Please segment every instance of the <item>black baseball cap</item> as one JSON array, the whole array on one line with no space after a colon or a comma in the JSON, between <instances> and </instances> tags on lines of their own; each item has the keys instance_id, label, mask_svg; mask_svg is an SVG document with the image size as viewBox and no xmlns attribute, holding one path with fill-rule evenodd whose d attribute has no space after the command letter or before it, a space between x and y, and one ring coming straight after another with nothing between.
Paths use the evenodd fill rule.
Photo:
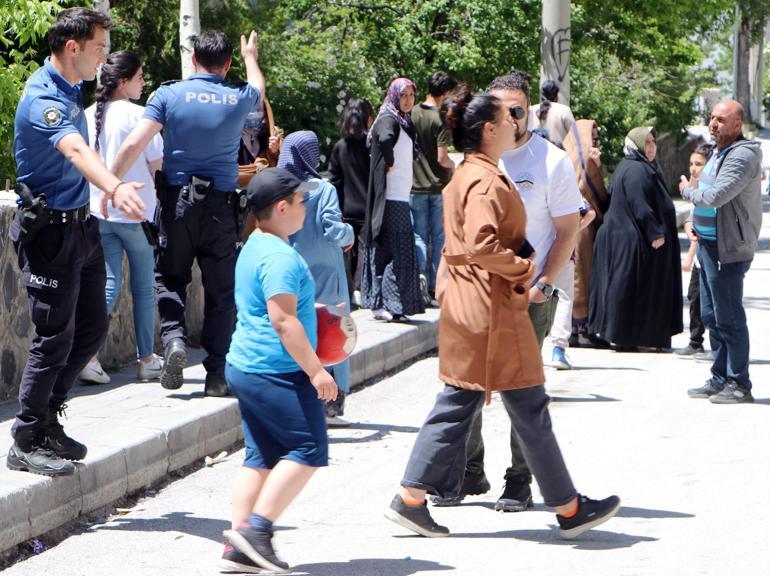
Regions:
<instances>
[{"instance_id":1,"label":"black baseball cap","mask_svg":"<svg viewBox=\"0 0 770 576\"><path fill-rule=\"evenodd\" d=\"M249 182L246 193L248 207L255 211L261 210L297 192L304 193L317 189L318 183L302 181L286 169L274 167L270 167L258 172Z\"/></svg>"}]
</instances>

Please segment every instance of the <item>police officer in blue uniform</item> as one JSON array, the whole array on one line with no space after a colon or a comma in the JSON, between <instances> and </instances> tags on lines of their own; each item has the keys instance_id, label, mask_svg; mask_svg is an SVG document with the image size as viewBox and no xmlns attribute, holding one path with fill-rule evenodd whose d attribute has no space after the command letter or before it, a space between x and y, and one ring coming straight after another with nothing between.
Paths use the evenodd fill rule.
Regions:
<instances>
[{"instance_id":1,"label":"police officer in blue uniform","mask_svg":"<svg viewBox=\"0 0 770 576\"><path fill-rule=\"evenodd\" d=\"M82 103L81 81L94 79L99 65L105 61L106 35L113 23L104 13L82 8L71 8L60 12L49 31L48 40L52 54L28 81L17 108L13 148L17 164L17 190L21 199L10 233L27 290L31 318L35 331L19 390L20 409L12 429L14 443L7 456L8 468L52 476L72 474L75 468L71 461L85 458L87 447L66 435L58 419L77 376L105 339L107 328L105 293L105 267L97 221L89 217L89 180L105 191L114 205L130 218L141 220L143 205L136 191L142 184L120 182L105 166L87 144L88 134Z\"/></svg>"},{"instance_id":2,"label":"police officer in blue uniform","mask_svg":"<svg viewBox=\"0 0 770 576\"><path fill-rule=\"evenodd\" d=\"M160 232L156 266L156 283L165 364L159 381L164 388L177 390L183 383L182 371L187 361L185 314L186 293L194 257L199 262L204 290L204 319L200 343L208 354L203 363L206 370L205 395L223 396L229 393L224 374L225 358L235 323L234 272L239 236L240 202L237 193L237 157L242 131L247 115L264 96L265 82L258 61L257 34L252 31L249 38L241 37L241 52L247 72L247 83L239 85L225 84L224 79L232 63L233 48L225 33L207 30L195 39L193 57L196 73L185 80L162 85L147 104L144 117L124 142L113 163L113 172L121 177L156 133L164 129L163 181L157 183L159 209L155 220Z\"/></svg>"}]
</instances>

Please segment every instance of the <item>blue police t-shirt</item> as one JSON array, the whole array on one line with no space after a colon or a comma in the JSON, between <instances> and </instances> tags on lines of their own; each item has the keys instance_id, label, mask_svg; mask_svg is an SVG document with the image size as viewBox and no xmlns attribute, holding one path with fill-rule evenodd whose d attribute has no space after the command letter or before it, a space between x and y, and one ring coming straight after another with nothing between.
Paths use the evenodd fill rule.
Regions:
<instances>
[{"instance_id":1,"label":"blue police t-shirt","mask_svg":"<svg viewBox=\"0 0 770 576\"><path fill-rule=\"evenodd\" d=\"M43 66L33 73L27 82L16 111L13 147L17 168L17 180L29 186L35 196L45 193L49 208L57 210L69 210L81 207L89 203L89 186L87 181L67 158L57 150L56 146L63 137L72 133L79 133L88 142L87 124L82 104L81 81L73 86L50 64L50 58L46 58Z\"/></svg>"},{"instance_id":2,"label":"blue police t-shirt","mask_svg":"<svg viewBox=\"0 0 770 576\"><path fill-rule=\"evenodd\" d=\"M235 300L237 311L237 324L226 359L229 363L242 372L262 374L279 374L300 371L301 369L284 347L268 316L267 301L274 296L282 294L293 294L297 296L297 316L304 328L312 347L317 348L317 324L314 299L315 293L314 282L308 266L301 255L280 238L271 234L253 233L243 247L237 261L235 273Z\"/></svg>"},{"instance_id":3,"label":"blue police t-shirt","mask_svg":"<svg viewBox=\"0 0 770 576\"><path fill-rule=\"evenodd\" d=\"M214 189L227 192L236 190L238 172L237 157L242 131L247 115L259 102L261 95L257 89L248 84L237 86L226 84L220 76L212 73L192 74L188 79L160 87L147 103L144 117L164 125L164 147L163 170L170 185L179 186L188 184L192 175L214 178Z\"/></svg>"}]
</instances>

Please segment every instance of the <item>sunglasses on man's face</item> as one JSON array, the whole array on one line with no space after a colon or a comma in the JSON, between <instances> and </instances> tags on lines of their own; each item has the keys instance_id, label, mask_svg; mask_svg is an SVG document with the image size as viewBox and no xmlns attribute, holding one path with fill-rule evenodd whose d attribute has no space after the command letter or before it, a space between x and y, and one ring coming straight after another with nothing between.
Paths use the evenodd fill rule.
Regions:
<instances>
[{"instance_id":1,"label":"sunglasses on man's face","mask_svg":"<svg viewBox=\"0 0 770 576\"><path fill-rule=\"evenodd\" d=\"M525 115L525 111L523 107L519 106L512 106L509 108L509 112L512 118L518 120L522 119Z\"/></svg>"}]
</instances>

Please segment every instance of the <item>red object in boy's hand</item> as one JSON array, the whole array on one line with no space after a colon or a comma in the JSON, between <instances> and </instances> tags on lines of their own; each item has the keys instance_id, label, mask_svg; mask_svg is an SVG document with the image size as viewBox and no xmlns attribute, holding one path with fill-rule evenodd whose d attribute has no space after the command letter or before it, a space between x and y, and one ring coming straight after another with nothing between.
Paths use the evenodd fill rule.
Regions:
<instances>
[{"instance_id":1,"label":"red object in boy's hand","mask_svg":"<svg viewBox=\"0 0 770 576\"><path fill-rule=\"evenodd\" d=\"M330 305L321 305L316 307L318 343L316 353L321 363L326 366L338 364L348 358L355 347L357 336L357 332L355 323L350 315L338 306Z\"/></svg>"}]
</instances>

